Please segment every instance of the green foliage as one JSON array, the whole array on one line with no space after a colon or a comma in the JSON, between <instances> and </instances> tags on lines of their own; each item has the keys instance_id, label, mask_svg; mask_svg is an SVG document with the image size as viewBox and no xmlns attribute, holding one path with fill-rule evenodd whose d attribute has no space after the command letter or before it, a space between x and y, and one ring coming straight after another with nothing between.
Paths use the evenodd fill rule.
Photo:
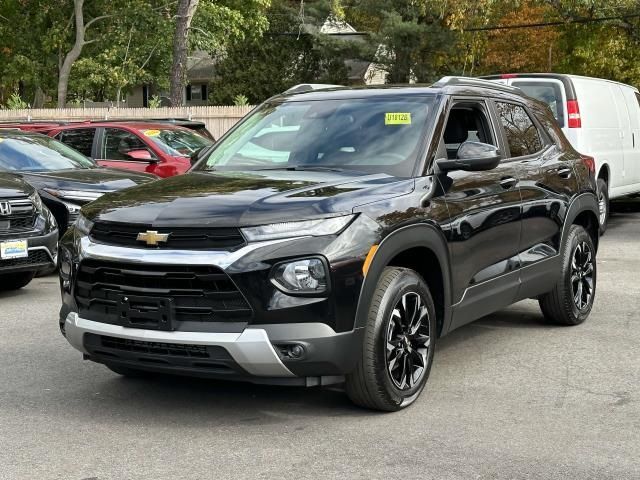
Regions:
<instances>
[{"instance_id":1,"label":"green foliage","mask_svg":"<svg viewBox=\"0 0 640 480\"><path fill-rule=\"evenodd\" d=\"M239 94L234 96L233 100L233 104L236 106L245 106L249 105L249 103L248 99L245 95L241 94Z\"/></svg>"},{"instance_id":2,"label":"green foliage","mask_svg":"<svg viewBox=\"0 0 640 480\"><path fill-rule=\"evenodd\" d=\"M159 108L161 105L161 98L157 95L153 95L148 101L148 108L154 108L152 109Z\"/></svg>"},{"instance_id":3,"label":"green foliage","mask_svg":"<svg viewBox=\"0 0 640 480\"><path fill-rule=\"evenodd\" d=\"M30 108L30 105L22 99L20 95L16 91L9 96L6 104L6 108L12 110L25 109Z\"/></svg>"}]
</instances>

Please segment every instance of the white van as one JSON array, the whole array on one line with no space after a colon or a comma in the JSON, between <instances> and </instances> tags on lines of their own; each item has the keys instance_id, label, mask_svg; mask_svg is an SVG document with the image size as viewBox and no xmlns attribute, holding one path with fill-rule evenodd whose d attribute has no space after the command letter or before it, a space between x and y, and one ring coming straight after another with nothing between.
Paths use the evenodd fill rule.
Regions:
<instances>
[{"instance_id":1,"label":"white van","mask_svg":"<svg viewBox=\"0 0 640 480\"><path fill-rule=\"evenodd\" d=\"M487 76L485 78L518 87L526 94L548 104L564 133L576 150L593 157L596 163L596 174L598 181L601 231L605 230L609 212L609 199L640 193L640 95L637 89L631 86L607 80L571 75L530 73Z\"/></svg>"}]
</instances>

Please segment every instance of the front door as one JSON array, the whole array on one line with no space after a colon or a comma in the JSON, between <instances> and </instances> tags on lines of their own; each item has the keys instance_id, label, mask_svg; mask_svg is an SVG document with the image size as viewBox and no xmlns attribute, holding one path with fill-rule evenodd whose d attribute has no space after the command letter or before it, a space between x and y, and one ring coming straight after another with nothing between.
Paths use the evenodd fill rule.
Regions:
<instances>
[{"instance_id":1,"label":"front door","mask_svg":"<svg viewBox=\"0 0 640 480\"><path fill-rule=\"evenodd\" d=\"M452 327L455 328L512 303L517 292L519 263L518 252L521 230L521 200L519 186L519 174L515 163L505 159L493 170L478 172L456 171L438 175L449 212L450 222L441 226L448 238L452 267L452 279L454 309ZM477 141L501 147L501 142L488 104L483 100L474 101L463 100L452 103L438 155L456 159L457 148L465 141Z\"/></svg>"},{"instance_id":2,"label":"front door","mask_svg":"<svg viewBox=\"0 0 640 480\"><path fill-rule=\"evenodd\" d=\"M155 155L142 140L132 133L126 130L118 128L103 128L97 162L102 166L152 173L157 159ZM140 158L133 158L133 152L148 152L148 159Z\"/></svg>"}]
</instances>

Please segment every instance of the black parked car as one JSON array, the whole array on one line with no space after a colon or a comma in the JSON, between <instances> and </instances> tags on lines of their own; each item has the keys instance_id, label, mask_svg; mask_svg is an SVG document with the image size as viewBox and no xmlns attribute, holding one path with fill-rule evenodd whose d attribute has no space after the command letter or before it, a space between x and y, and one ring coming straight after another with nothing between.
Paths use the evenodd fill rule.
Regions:
<instances>
[{"instance_id":1,"label":"black parked car","mask_svg":"<svg viewBox=\"0 0 640 480\"><path fill-rule=\"evenodd\" d=\"M38 271L52 267L56 263L58 234L56 222L52 214L43 204L35 189L15 175L0 173L0 290L10 290L22 288L27 285Z\"/></svg>"},{"instance_id":2,"label":"black parked car","mask_svg":"<svg viewBox=\"0 0 640 480\"><path fill-rule=\"evenodd\" d=\"M19 174L28 182L38 189L43 202L51 211L55 217L62 235L75 220L82 205L94 200L107 193L155 180L157 177L147 174L99 167L94 162L75 150L52 138L39 134L13 130L0 130L0 171Z\"/></svg>"},{"instance_id":3,"label":"black parked car","mask_svg":"<svg viewBox=\"0 0 640 480\"><path fill-rule=\"evenodd\" d=\"M75 227L60 241L62 302L60 326L68 341L88 358L124 375L157 372L311 386L346 381L346 392L356 404L382 410L396 410L411 404L422 391L428 376L437 339L464 324L525 298L538 298L544 316L551 322L572 326L586 320L595 298L598 210L593 175L593 159L579 155L562 135L547 107L515 89L484 81L448 77L431 87L337 89L273 97L230 131L188 174L106 196L83 208Z\"/></svg>"}]
</instances>

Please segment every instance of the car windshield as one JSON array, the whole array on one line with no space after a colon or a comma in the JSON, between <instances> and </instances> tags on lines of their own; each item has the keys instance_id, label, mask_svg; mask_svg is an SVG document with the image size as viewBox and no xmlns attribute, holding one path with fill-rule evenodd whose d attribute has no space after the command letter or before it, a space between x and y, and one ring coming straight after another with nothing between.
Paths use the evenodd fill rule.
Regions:
<instances>
[{"instance_id":1,"label":"car windshield","mask_svg":"<svg viewBox=\"0 0 640 480\"><path fill-rule=\"evenodd\" d=\"M152 129L146 129L141 132L150 139L161 149L166 153L173 156L180 156L187 157L199 150L212 144L211 140L200 135L188 129L169 129L156 128Z\"/></svg>"},{"instance_id":2,"label":"car windshield","mask_svg":"<svg viewBox=\"0 0 640 480\"><path fill-rule=\"evenodd\" d=\"M46 136L0 136L0 170L11 171L51 171L94 168L96 166L93 161L71 148L56 140Z\"/></svg>"},{"instance_id":3,"label":"car windshield","mask_svg":"<svg viewBox=\"0 0 640 480\"><path fill-rule=\"evenodd\" d=\"M220 141L206 159L196 165L195 170L259 170L282 169L345 169L371 173L385 173L406 178L412 175L423 140L432 122L432 112L435 100L434 95L416 96L403 96L317 101L280 101L267 103L246 119L225 138Z\"/></svg>"}]
</instances>

